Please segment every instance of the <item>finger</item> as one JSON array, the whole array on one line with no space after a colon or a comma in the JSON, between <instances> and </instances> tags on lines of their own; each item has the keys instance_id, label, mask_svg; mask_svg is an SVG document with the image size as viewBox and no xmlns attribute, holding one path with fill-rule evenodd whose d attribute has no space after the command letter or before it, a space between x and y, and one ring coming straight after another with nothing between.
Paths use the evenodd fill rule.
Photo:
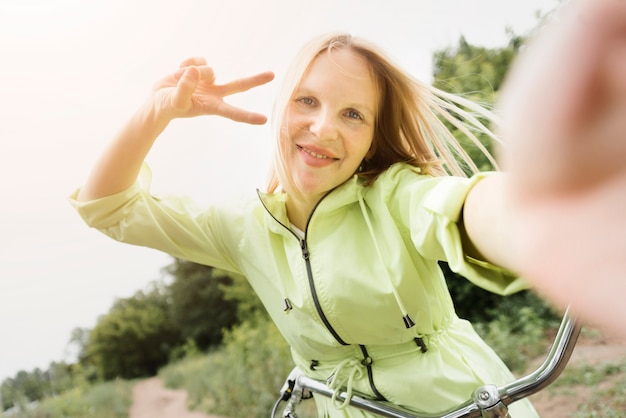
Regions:
<instances>
[{"instance_id":1,"label":"finger","mask_svg":"<svg viewBox=\"0 0 626 418\"><path fill-rule=\"evenodd\" d=\"M592 61L579 59L579 52L592 53L594 49L587 47L590 38L582 39L576 31L572 31L571 22L561 22L545 29L541 36L531 41L515 61L511 72L507 77L499 103L506 129L513 135L520 130L519 124L525 125L530 120L537 131L544 132L558 125L565 125L560 119L570 114L573 103L574 94L579 96L585 87ZM537 106L537 101L541 97L541 107ZM534 135L528 138L538 140ZM549 108L550 112L540 111Z\"/></svg>"},{"instance_id":2,"label":"finger","mask_svg":"<svg viewBox=\"0 0 626 418\"><path fill-rule=\"evenodd\" d=\"M185 107L191 98L196 89L200 76L200 72L197 67L192 66L186 68L179 81L174 95L174 106L181 108Z\"/></svg>"},{"instance_id":3,"label":"finger","mask_svg":"<svg viewBox=\"0 0 626 418\"><path fill-rule=\"evenodd\" d=\"M210 67L205 65L204 66L200 66L196 67L199 71L199 76L200 80L205 81L211 83L213 83L215 80L214 70Z\"/></svg>"},{"instance_id":4,"label":"finger","mask_svg":"<svg viewBox=\"0 0 626 418\"><path fill-rule=\"evenodd\" d=\"M267 123L267 117L263 114L247 111L243 109L236 107L222 101L218 106L216 110L216 114L230 119L234 121L256 125L261 125Z\"/></svg>"},{"instance_id":5,"label":"finger","mask_svg":"<svg viewBox=\"0 0 626 418\"><path fill-rule=\"evenodd\" d=\"M612 0L596 0L571 4L577 7L568 8L560 21L522 53L522 64L512 78L517 84L502 95L514 93L507 98L509 108L503 116L507 137L514 140L505 155L505 166L511 174L511 195L517 207L545 207L564 198L570 201L581 196L598 196L598 191L607 190L624 176L626 151L626 127L625 123L626 105L625 83L626 3Z\"/></svg>"},{"instance_id":6,"label":"finger","mask_svg":"<svg viewBox=\"0 0 626 418\"><path fill-rule=\"evenodd\" d=\"M510 79L516 85L509 89L509 102L528 104L526 110L542 130L550 128L557 130L568 129L575 132L580 125L587 122L586 118L593 116L593 110L598 108L597 102L610 87L606 85L606 56L615 46L616 41L623 40L626 29L626 3L614 0L574 1L570 6L565 8L560 20L549 28L535 40L531 42L514 67ZM508 103L512 110L508 116L514 119L527 121L525 112L521 113L517 105ZM541 106L536 106L537 98L541 98ZM545 113L543 109L552 109Z\"/></svg>"},{"instance_id":7,"label":"finger","mask_svg":"<svg viewBox=\"0 0 626 418\"><path fill-rule=\"evenodd\" d=\"M602 113L608 99L623 92L621 87L624 83L623 61L624 47L626 40L626 5L623 1L607 0L596 0L578 3L578 10L574 7L570 13L567 23L572 34L570 44L570 55L568 72L578 75L578 79L573 78L571 86L565 86L569 90L566 95L562 97L562 104L571 103L569 119L566 114L565 122L571 123L573 129L578 129L575 123L582 124Z\"/></svg>"},{"instance_id":8,"label":"finger","mask_svg":"<svg viewBox=\"0 0 626 418\"><path fill-rule=\"evenodd\" d=\"M189 57L181 62L179 66L181 68L183 68L189 66L203 66L207 64L205 58L201 57Z\"/></svg>"},{"instance_id":9,"label":"finger","mask_svg":"<svg viewBox=\"0 0 626 418\"><path fill-rule=\"evenodd\" d=\"M549 190L548 175L561 174L551 178L561 185L567 181L576 182L568 168L584 161L587 148L578 139L586 137L580 133L593 126L606 98L606 79L604 73L607 49L617 37L623 36L625 24L624 9L620 13L612 8L624 8L623 2L608 0L574 2L563 13L560 20L549 27L520 54L505 84L499 104L504 124L502 128L504 138L510 141L511 146L503 156L505 166L520 173L527 173L519 178L531 186L543 185ZM526 170L530 162L544 170ZM587 173L579 167L579 174Z\"/></svg>"},{"instance_id":10,"label":"finger","mask_svg":"<svg viewBox=\"0 0 626 418\"><path fill-rule=\"evenodd\" d=\"M213 83L215 80L214 70L208 66L194 66L199 72L199 79L211 83ZM178 69L174 74L174 79L178 81L190 66L186 66Z\"/></svg>"},{"instance_id":11,"label":"finger","mask_svg":"<svg viewBox=\"0 0 626 418\"><path fill-rule=\"evenodd\" d=\"M238 79L224 84L220 86L222 90L224 95L229 95L231 94L243 92L255 87L268 83L274 79L274 72L264 72L251 76Z\"/></svg>"}]
</instances>

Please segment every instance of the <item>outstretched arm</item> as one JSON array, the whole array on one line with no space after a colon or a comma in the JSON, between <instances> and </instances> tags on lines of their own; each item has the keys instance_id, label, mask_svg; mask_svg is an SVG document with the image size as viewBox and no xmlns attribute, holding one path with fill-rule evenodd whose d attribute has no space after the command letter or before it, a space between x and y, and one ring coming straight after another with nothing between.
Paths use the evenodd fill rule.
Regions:
<instances>
[{"instance_id":1,"label":"outstretched arm","mask_svg":"<svg viewBox=\"0 0 626 418\"><path fill-rule=\"evenodd\" d=\"M626 335L626 303L622 300L626 294L626 0L573 0L564 9L559 19L531 41L515 62L506 82L499 105L503 121L500 133L507 144L500 154L506 174L479 185L468 199L467 212L468 233L480 252L526 277L542 293L561 306L571 303L574 309L587 320ZM482 209L484 218L491 219L500 216L498 236L483 241L480 230L489 227L488 223L472 223ZM493 243L498 240L505 244L494 250ZM491 201L498 212L489 214Z\"/></svg>"},{"instance_id":2,"label":"outstretched arm","mask_svg":"<svg viewBox=\"0 0 626 418\"><path fill-rule=\"evenodd\" d=\"M218 115L239 122L254 124L262 124L266 122L266 117L260 114L247 111L230 105L224 102L224 97L236 93L243 92L273 80L273 74L268 72L222 84L216 84L213 71L202 58L191 58L182 63L180 68L174 73L165 77L155 84L151 96L126 124L101 155L87 181L77 196L77 200L82 201L92 200L119 192L131 186L136 179L143 161L157 138L172 120L176 118L191 117L203 115Z\"/></svg>"}]
</instances>

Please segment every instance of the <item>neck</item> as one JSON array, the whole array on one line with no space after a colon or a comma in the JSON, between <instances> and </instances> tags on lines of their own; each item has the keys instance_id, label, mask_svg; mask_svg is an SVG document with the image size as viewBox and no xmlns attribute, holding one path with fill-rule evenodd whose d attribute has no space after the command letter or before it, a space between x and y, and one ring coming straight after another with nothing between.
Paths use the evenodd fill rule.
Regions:
<instances>
[{"instance_id":1,"label":"neck","mask_svg":"<svg viewBox=\"0 0 626 418\"><path fill-rule=\"evenodd\" d=\"M308 220L316 205L324 195L307 196L291 194L287 194L286 204L287 214L290 222L296 227L304 231Z\"/></svg>"}]
</instances>

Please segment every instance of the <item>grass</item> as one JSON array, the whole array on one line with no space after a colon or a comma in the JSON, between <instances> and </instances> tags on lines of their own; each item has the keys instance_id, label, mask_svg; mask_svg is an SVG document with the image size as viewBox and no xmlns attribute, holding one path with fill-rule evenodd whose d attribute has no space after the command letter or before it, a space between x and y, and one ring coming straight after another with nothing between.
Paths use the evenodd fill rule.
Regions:
<instances>
[{"instance_id":1,"label":"grass","mask_svg":"<svg viewBox=\"0 0 626 418\"><path fill-rule=\"evenodd\" d=\"M66 392L59 396L47 398L39 404L26 407L21 411L10 415L6 414L0 414L1 417L8 416L18 418L81 418L85 417L96 418L127 418L132 401L132 388L134 382L122 380L117 380L99 384L85 388L78 387Z\"/></svg>"},{"instance_id":2,"label":"grass","mask_svg":"<svg viewBox=\"0 0 626 418\"><path fill-rule=\"evenodd\" d=\"M277 397L279 390L288 374L293 367L289 349L273 324L268 321L254 326L245 323L225 335L225 343L220 349L208 355L192 357L166 367L158 373L168 387L183 389L187 390L190 409L213 414L236 417L266 417Z\"/></svg>"},{"instance_id":3,"label":"grass","mask_svg":"<svg viewBox=\"0 0 626 418\"><path fill-rule=\"evenodd\" d=\"M562 375L547 389L552 396L562 395L576 397L578 411L573 414L571 418L610 418L623 416L626 409L626 360L619 362L613 362L595 366L585 364L565 369ZM590 393L582 398L578 391L582 388L582 393Z\"/></svg>"}]
</instances>

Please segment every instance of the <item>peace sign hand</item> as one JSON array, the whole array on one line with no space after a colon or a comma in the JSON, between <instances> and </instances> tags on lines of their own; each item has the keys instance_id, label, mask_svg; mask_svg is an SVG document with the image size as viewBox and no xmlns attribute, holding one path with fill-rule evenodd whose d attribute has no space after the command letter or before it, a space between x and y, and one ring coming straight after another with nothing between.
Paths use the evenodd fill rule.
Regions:
<instances>
[{"instance_id":1,"label":"peace sign hand","mask_svg":"<svg viewBox=\"0 0 626 418\"><path fill-rule=\"evenodd\" d=\"M191 58L184 61L176 72L165 77L154 85L152 99L158 115L168 119L191 117L203 115L215 115L225 117L238 122L253 124L264 124L267 120L266 116L230 105L224 101L224 97L237 93L244 92L269 82L274 79L274 74L270 72L264 72L248 77L237 79L224 84L216 84L213 69L206 65L206 61L202 58Z\"/></svg>"}]
</instances>

